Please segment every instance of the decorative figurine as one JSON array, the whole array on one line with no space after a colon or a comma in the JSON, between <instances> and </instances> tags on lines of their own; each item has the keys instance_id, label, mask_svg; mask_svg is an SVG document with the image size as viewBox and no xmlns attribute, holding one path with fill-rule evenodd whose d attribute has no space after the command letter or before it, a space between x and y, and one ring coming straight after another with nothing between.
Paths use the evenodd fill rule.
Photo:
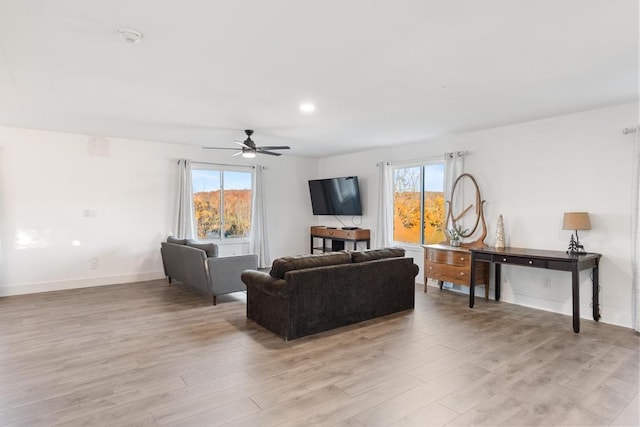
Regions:
<instances>
[{"instance_id":1,"label":"decorative figurine","mask_svg":"<svg viewBox=\"0 0 640 427\"><path fill-rule=\"evenodd\" d=\"M586 253L583 245L579 244L579 242L575 239L573 233L571 236L569 245L567 250L566 253L575 255L580 254L584 254Z\"/></svg>"}]
</instances>

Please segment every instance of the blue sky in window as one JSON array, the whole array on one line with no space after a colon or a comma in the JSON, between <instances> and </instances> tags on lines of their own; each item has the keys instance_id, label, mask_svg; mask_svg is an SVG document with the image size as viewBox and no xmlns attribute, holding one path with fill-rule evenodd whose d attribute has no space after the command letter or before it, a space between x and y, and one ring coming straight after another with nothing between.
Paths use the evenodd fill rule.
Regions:
<instances>
[{"instance_id":1,"label":"blue sky in window","mask_svg":"<svg viewBox=\"0 0 640 427\"><path fill-rule=\"evenodd\" d=\"M424 177L425 181L425 191L438 192L444 192L444 164L439 163L425 166L425 173Z\"/></svg>"},{"instance_id":2,"label":"blue sky in window","mask_svg":"<svg viewBox=\"0 0 640 427\"><path fill-rule=\"evenodd\" d=\"M214 170L194 170L192 172L192 184L193 192L215 191L220 189L220 171ZM251 172L224 171L224 177L225 189L229 190L236 189L251 189Z\"/></svg>"}]
</instances>

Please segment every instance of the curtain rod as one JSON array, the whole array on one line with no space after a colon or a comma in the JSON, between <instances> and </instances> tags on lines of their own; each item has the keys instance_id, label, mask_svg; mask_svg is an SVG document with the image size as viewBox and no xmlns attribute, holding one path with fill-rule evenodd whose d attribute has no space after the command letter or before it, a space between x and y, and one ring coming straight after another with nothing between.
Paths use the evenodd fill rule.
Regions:
<instances>
[{"instance_id":1,"label":"curtain rod","mask_svg":"<svg viewBox=\"0 0 640 427\"><path fill-rule=\"evenodd\" d=\"M203 162L197 161L193 161L190 163L195 164L210 165L217 166L230 167L251 168L262 167L263 169L267 169L267 167L266 166L256 165L238 165L219 163Z\"/></svg>"},{"instance_id":2,"label":"curtain rod","mask_svg":"<svg viewBox=\"0 0 640 427\"><path fill-rule=\"evenodd\" d=\"M395 166L416 165L422 163L427 163L442 160L442 156L435 156L428 158L424 158L412 160L390 161L384 161L375 163L379 167L383 162L390 166ZM451 158L455 157L465 157L468 152L466 151L458 151L454 152L448 152L443 155L447 155Z\"/></svg>"}]
</instances>

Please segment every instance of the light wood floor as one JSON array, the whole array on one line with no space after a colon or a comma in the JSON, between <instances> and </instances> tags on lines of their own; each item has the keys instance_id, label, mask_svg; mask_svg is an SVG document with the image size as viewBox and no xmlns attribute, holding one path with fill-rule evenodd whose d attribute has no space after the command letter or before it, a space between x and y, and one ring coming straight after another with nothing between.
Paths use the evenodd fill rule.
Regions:
<instances>
[{"instance_id":1,"label":"light wood floor","mask_svg":"<svg viewBox=\"0 0 640 427\"><path fill-rule=\"evenodd\" d=\"M154 281L148 282L0 298L0 425L32 426L85 425L265 426L270 425L408 426L449 425L631 425L639 423L639 337L630 330L583 319L581 334L573 334L570 317L477 298L475 309L467 309L467 298L434 288L425 294L416 286L416 309L286 343L246 319L244 293L221 297L217 306L210 305L210 300L190 293L183 285Z\"/></svg>"}]
</instances>

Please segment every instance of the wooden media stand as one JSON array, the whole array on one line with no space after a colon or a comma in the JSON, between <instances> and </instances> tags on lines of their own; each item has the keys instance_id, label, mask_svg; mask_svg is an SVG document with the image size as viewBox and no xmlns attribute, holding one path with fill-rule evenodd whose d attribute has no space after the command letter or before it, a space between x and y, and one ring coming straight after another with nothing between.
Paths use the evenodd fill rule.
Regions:
<instances>
[{"instance_id":1,"label":"wooden media stand","mask_svg":"<svg viewBox=\"0 0 640 427\"><path fill-rule=\"evenodd\" d=\"M310 253L314 253L314 250L325 252L343 250L345 249L345 242L353 242L353 249L356 250L358 242L366 242L366 249L370 248L370 229L343 229L320 226L310 226ZM314 245L314 239L322 239L322 246L316 247ZM330 246L327 245L327 241L330 241Z\"/></svg>"}]
</instances>

